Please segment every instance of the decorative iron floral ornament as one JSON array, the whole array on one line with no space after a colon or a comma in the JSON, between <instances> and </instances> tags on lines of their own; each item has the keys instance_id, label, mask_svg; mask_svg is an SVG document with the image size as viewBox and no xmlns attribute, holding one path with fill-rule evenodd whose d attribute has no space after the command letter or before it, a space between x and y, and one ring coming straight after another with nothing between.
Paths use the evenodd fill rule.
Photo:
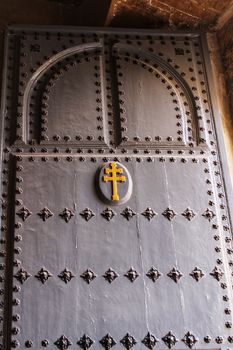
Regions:
<instances>
[{"instance_id":1,"label":"decorative iron floral ornament","mask_svg":"<svg viewBox=\"0 0 233 350\"><path fill-rule=\"evenodd\" d=\"M198 282L204 275L204 273L200 268L196 267L194 269L190 274L190 276L191 276Z\"/></svg>"},{"instance_id":2,"label":"decorative iron floral ornament","mask_svg":"<svg viewBox=\"0 0 233 350\"><path fill-rule=\"evenodd\" d=\"M107 208L100 214L108 221L110 221L116 214L111 208Z\"/></svg>"},{"instance_id":3,"label":"decorative iron floral ornament","mask_svg":"<svg viewBox=\"0 0 233 350\"><path fill-rule=\"evenodd\" d=\"M80 211L80 215L87 221L89 221L93 216L94 218L95 214L90 208L85 208L81 213Z\"/></svg>"},{"instance_id":4,"label":"decorative iron floral ornament","mask_svg":"<svg viewBox=\"0 0 233 350\"><path fill-rule=\"evenodd\" d=\"M129 221L132 217L133 219L133 216L137 215L136 214L130 207L126 207L121 214L123 216Z\"/></svg>"},{"instance_id":5,"label":"decorative iron floral ornament","mask_svg":"<svg viewBox=\"0 0 233 350\"><path fill-rule=\"evenodd\" d=\"M120 340L121 344L128 350L130 350L133 346L137 344L137 342L133 336L128 333L124 336L124 338Z\"/></svg>"},{"instance_id":6,"label":"decorative iron floral ornament","mask_svg":"<svg viewBox=\"0 0 233 350\"><path fill-rule=\"evenodd\" d=\"M191 350L192 348L198 340L195 336L188 331L185 335L183 339L182 340Z\"/></svg>"},{"instance_id":7,"label":"decorative iron floral ornament","mask_svg":"<svg viewBox=\"0 0 233 350\"><path fill-rule=\"evenodd\" d=\"M40 280L44 285L46 281L51 277L52 277L52 274L47 270L43 267L42 267L40 271L35 275L36 278Z\"/></svg>"},{"instance_id":8,"label":"decorative iron floral ornament","mask_svg":"<svg viewBox=\"0 0 233 350\"><path fill-rule=\"evenodd\" d=\"M71 210L67 208L64 208L64 209L59 215L67 224L74 215L74 212Z\"/></svg>"},{"instance_id":9,"label":"decorative iron floral ornament","mask_svg":"<svg viewBox=\"0 0 233 350\"><path fill-rule=\"evenodd\" d=\"M103 277L110 283L112 283L118 276L118 275L113 269L109 268L104 274Z\"/></svg>"},{"instance_id":10,"label":"decorative iron floral ornament","mask_svg":"<svg viewBox=\"0 0 233 350\"><path fill-rule=\"evenodd\" d=\"M110 334L108 334L105 336L99 341L100 343L104 348L104 349L109 350L115 345L116 345L116 342Z\"/></svg>"},{"instance_id":11,"label":"decorative iron floral ornament","mask_svg":"<svg viewBox=\"0 0 233 350\"><path fill-rule=\"evenodd\" d=\"M97 276L91 269L87 269L84 273L79 276L85 280L87 284L90 284Z\"/></svg>"},{"instance_id":12,"label":"decorative iron floral ornament","mask_svg":"<svg viewBox=\"0 0 233 350\"><path fill-rule=\"evenodd\" d=\"M27 271L22 268L13 276L22 284L31 276Z\"/></svg>"},{"instance_id":13,"label":"decorative iron floral ornament","mask_svg":"<svg viewBox=\"0 0 233 350\"><path fill-rule=\"evenodd\" d=\"M54 215L47 207L44 207L38 214L43 221L45 221Z\"/></svg>"},{"instance_id":14,"label":"decorative iron floral ornament","mask_svg":"<svg viewBox=\"0 0 233 350\"><path fill-rule=\"evenodd\" d=\"M177 283L179 280L183 275L177 268L173 267L172 270L166 275L168 276L175 282Z\"/></svg>"},{"instance_id":15,"label":"decorative iron floral ornament","mask_svg":"<svg viewBox=\"0 0 233 350\"><path fill-rule=\"evenodd\" d=\"M140 214L142 215L149 220L149 221L153 219L153 218L157 213L154 212L153 209L152 209L149 207L147 207L145 211Z\"/></svg>"},{"instance_id":16,"label":"decorative iron floral ornament","mask_svg":"<svg viewBox=\"0 0 233 350\"><path fill-rule=\"evenodd\" d=\"M174 334L170 331L162 338L162 339L165 344L166 344L169 349L171 349L178 341L178 340Z\"/></svg>"},{"instance_id":17,"label":"decorative iron floral ornament","mask_svg":"<svg viewBox=\"0 0 233 350\"><path fill-rule=\"evenodd\" d=\"M128 170L125 166L118 162L110 162L105 164L98 170L96 179L98 192L102 200L107 203L113 205L117 205L122 204L128 201L131 197L132 191L133 186L131 176Z\"/></svg>"},{"instance_id":18,"label":"decorative iron floral ornament","mask_svg":"<svg viewBox=\"0 0 233 350\"><path fill-rule=\"evenodd\" d=\"M23 207L16 213L20 218L21 216L21 218L24 222L32 213L30 210L25 207Z\"/></svg>"},{"instance_id":19,"label":"decorative iron floral ornament","mask_svg":"<svg viewBox=\"0 0 233 350\"><path fill-rule=\"evenodd\" d=\"M156 282L159 278L161 275L161 274L157 269L152 266L150 270L146 273L146 276L152 280L154 282Z\"/></svg>"},{"instance_id":20,"label":"decorative iron floral ornament","mask_svg":"<svg viewBox=\"0 0 233 350\"><path fill-rule=\"evenodd\" d=\"M161 214L170 221L178 214L176 212L169 208L168 208Z\"/></svg>"},{"instance_id":21,"label":"decorative iron floral ornament","mask_svg":"<svg viewBox=\"0 0 233 350\"><path fill-rule=\"evenodd\" d=\"M67 348L73 344L69 341L69 339L64 335L63 335L53 343L57 346L57 348L60 350L64 350L69 349Z\"/></svg>"},{"instance_id":22,"label":"decorative iron floral ornament","mask_svg":"<svg viewBox=\"0 0 233 350\"><path fill-rule=\"evenodd\" d=\"M85 334L79 339L80 340L76 343L83 349L86 350L90 348L94 342L90 337Z\"/></svg>"},{"instance_id":23,"label":"decorative iron floral ornament","mask_svg":"<svg viewBox=\"0 0 233 350\"><path fill-rule=\"evenodd\" d=\"M128 278L132 283L139 277L139 275L136 270L132 267L127 271L128 272L123 275Z\"/></svg>"},{"instance_id":24,"label":"decorative iron floral ornament","mask_svg":"<svg viewBox=\"0 0 233 350\"><path fill-rule=\"evenodd\" d=\"M154 335L149 332L148 333L142 341L142 342L147 348L152 349L156 346L156 344L158 341Z\"/></svg>"},{"instance_id":25,"label":"decorative iron floral ornament","mask_svg":"<svg viewBox=\"0 0 233 350\"><path fill-rule=\"evenodd\" d=\"M66 268L57 276L62 280L66 283L66 284L71 281L72 277L73 279L74 277L73 273Z\"/></svg>"}]
</instances>

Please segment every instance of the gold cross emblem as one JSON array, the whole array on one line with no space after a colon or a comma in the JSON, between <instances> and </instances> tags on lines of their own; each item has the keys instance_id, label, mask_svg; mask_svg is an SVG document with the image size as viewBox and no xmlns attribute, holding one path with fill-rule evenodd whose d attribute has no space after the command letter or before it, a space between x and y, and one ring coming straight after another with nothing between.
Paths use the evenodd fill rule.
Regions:
<instances>
[{"instance_id":1,"label":"gold cross emblem","mask_svg":"<svg viewBox=\"0 0 233 350\"><path fill-rule=\"evenodd\" d=\"M112 197L111 197L113 201L119 201L119 197L117 189L117 182L121 182L122 183L126 182L126 177L124 176L116 176L119 174L123 174L123 169L121 168L117 168L117 164L113 162L110 164L111 169L109 168L104 169L104 173L112 176L103 176L103 181L105 182L109 182L109 180L112 184Z\"/></svg>"}]
</instances>

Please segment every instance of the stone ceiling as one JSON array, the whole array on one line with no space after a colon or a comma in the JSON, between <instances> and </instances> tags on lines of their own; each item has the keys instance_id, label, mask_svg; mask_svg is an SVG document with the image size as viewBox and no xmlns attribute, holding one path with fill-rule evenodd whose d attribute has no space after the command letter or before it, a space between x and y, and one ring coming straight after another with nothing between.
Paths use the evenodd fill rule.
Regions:
<instances>
[{"instance_id":1,"label":"stone ceiling","mask_svg":"<svg viewBox=\"0 0 233 350\"><path fill-rule=\"evenodd\" d=\"M127 19L129 19L129 25L133 24L141 26L142 24L153 27L169 26L172 29L186 29L190 28L201 29L207 29L209 30L215 28L218 22L224 14L231 10L232 2L228 0L149 0L116 0L111 3L108 19L108 24L116 25L121 25L123 24L127 26Z\"/></svg>"},{"instance_id":2,"label":"stone ceiling","mask_svg":"<svg viewBox=\"0 0 233 350\"><path fill-rule=\"evenodd\" d=\"M0 5L0 24L2 28L12 23L23 24L48 24L102 26L139 27L154 28L168 27L172 29L184 29L195 28L209 30L214 30L223 19L233 12L233 4L232 0L32 0L1 0Z\"/></svg>"}]
</instances>

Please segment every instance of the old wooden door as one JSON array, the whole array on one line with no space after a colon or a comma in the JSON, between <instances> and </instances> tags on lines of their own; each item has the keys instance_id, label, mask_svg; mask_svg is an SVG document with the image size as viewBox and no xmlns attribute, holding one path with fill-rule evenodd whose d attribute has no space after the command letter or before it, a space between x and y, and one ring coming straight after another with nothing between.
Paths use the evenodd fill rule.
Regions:
<instances>
[{"instance_id":1,"label":"old wooden door","mask_svg":"<svg viewBox=\"0 0 233 350\"><path fill-rule=\"evenodd\" d=\"M2 109L3 125L2 169L3 185L2 190L1 285L1 307L4 337L2 345L4 349L16 348L49 349L147 349L185 348L210 349L227 348L233 340L232 326L231 239L228 205L221 161L224 161L224 152L218 154L222 136L217 114L213 107L215 101L206 48L205 39L197 34L169 34L153 32L97 31L83 29L43 28L11 28L7 34L5 62L4 92ZM216 135L215 122L218 126L218 139Z\"/></svg>"}]
</instances>

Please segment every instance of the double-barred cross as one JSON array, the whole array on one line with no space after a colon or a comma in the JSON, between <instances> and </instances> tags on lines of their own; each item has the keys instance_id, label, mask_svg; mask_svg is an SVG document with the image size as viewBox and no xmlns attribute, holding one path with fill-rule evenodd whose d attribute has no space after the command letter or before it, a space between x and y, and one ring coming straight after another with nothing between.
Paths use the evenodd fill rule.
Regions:
<instances>
[{"instance_id":1,"label":"double-barred cross","mask_svg":"<svg viewBox=\"0 0 233 350\"><path fill-rule=\"evenodd\" d=\"M112 184L112 195L111 197L113 201L119 201L119 197L117 189L117 183L120 182L122 183L127 181L125 176L116 176L119 174L123 174L123 169L121 168L117 168L117 164L113 162L110 164L111 169L109 168L105 168L104 171L105 174L112 175L110 176L103 176L103 181L105 182L109 182L109 180Z\"/></svg>"}]
</instances>

